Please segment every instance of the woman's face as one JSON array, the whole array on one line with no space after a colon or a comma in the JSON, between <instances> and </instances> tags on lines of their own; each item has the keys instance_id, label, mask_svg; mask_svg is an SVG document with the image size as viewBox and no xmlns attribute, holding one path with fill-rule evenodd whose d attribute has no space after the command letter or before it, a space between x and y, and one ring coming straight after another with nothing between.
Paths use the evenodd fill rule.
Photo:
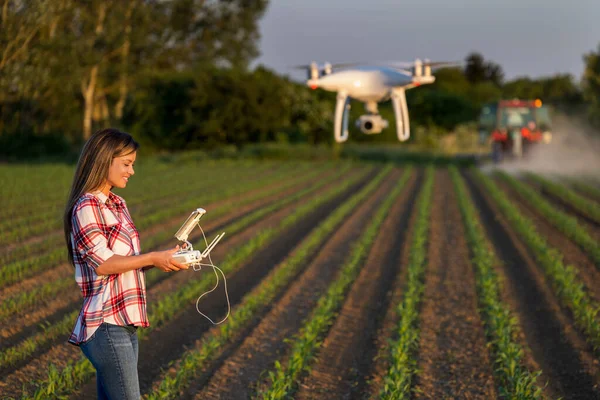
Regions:
<instances>
[{"instance_id":1,"label":"woman's face","mask_svg":"<svg viewBox=\"0 0 600 400\"><path fill-rule=\"evenodd\" d=\"M133 169L136 158L136 152L134 152L123 156L113 158L112 163L109 169L107 181L105 187L109 186L108 191L110 187L125 188L130 177L135 174Z\"/></svg>"}]
</instances>

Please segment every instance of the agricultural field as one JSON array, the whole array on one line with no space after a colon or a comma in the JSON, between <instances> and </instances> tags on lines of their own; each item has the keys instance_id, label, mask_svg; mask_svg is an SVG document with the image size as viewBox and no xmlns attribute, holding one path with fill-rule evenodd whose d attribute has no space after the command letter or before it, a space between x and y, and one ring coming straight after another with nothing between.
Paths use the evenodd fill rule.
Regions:
<instances>
[{"instance_id":1,"label":"agricultural field","mask_svg":"<svg viewBox=\"0 0 600 400\"><path fill-rule=\"evenodd\" d=\"M142 252L170 248L178 244L173 235L192 210L202 206L208 212L200 221L209 241L220 232L227 233L211 254L213 262L225 272L232 315L223 324L214 326L197 312L196 300L216 284L212 268L168 274L152 268L146 275L150 328L140 331L139 378L145 399L369 399L496 399L599 399L600 393L600 188L595 180L551 179L530 173L517 178L502 172L484 173L474 168L440 167L424 164L232 160L177 163L159 160L139 164L128 188L116 192L125 198L141 236ZM94 399L96 395L95 372L78 348L67 343L82 301L68 261L62 231L62 213L73 172L72 165L0 165L0 398ZM201 299L198 307L216 321L228 312L223 281L215 291ZM196 250L205 247L201 231L196 228L192 241Z\"/></svg>"}]
</instances>

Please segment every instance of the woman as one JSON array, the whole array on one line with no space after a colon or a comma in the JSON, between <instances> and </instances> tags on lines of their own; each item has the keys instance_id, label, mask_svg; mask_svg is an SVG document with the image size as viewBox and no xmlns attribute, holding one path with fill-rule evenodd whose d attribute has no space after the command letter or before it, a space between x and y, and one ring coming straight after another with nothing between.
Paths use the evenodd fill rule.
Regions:
<instances>
[{"instance_id":1,"label":"woman","mask_svg":"<svg viewBox=\"0 0 600 400\"><path fill-rule=\"evenodd\" d=\"M137 369L138 351L137 328L149 326L146 310L145 270L154 267L166 272L177 271L188 267L173 260L172 255L180 248L140 254L139 234L134 225L124 200L110 191L115 187L125 188L134 171L137 150L139 146L129 134L113 129L107 129L95 132L83 147L76 169L64 216L64 229L70 262L75 266L75 278L83 296L83 305L69 340L71 344L78 345L96 369L98 399L140 399L140 393Z\"/></svg>"}]
</instances>

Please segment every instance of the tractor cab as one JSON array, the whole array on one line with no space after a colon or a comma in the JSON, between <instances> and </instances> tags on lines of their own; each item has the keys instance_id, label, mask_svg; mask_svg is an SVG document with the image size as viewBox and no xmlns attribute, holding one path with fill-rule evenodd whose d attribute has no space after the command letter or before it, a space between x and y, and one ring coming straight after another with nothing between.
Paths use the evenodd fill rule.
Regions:
<instances>
[{"instance_id":1,"label":"tractor cab","mask_svg":"<svg viewBox=\"0 0 600 400\"><path fill-rule=\"evenodd\" d=\"M478 127L481 142L490 144L494 161L499 162L507 156L511 156L515 158L521 158L533 144L550 143L552 137L551 130L551 120L549 110L539 99L533 100L516 100L504 100L494 103L484 105L480 115Z\"/></svg>"}]
</instances>

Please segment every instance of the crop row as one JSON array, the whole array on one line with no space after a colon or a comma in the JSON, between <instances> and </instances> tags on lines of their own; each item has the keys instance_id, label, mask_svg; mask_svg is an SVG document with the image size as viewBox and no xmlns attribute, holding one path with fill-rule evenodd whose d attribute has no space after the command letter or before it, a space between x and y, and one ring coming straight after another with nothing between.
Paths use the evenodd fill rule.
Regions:
<instances>
[{"instance_id":1,"label":"crop row","mask_svg":"<svg viewBox=\"0 0 600 400\"><path fill-rule=\"evenodd\" d=\"M164 208L143 217L141 221L137 226L140 232L160 223L165 220L188 210L197 208L198 204L205 204L234 197L244 192L268 184L269 178L263 180L251 181L217 192L210 192L202 191L200 195L184 202L180 202L168 208ZM43 269L47 269L66 262L66 253L61 245L64 239L57 234L57 243L49 253L33 256L27 259L9 263L0 269L0 287L8 285L30 276ZM285 188L306 180L324 172L316 169L310 173L295 179L287 179L287 175L283 174L282 179L286 179L283 188ZM241 205L241 203L229 205L228 209L223 208L218 212L223 213ZM260 193L255 196L264 196L283 189L278 187L273 189L268 193ZM145 245L149 244L144 240ZM211 217L215 214L211 212Z\"/></svg>"},{"instance_id":2,"label":"crop row","mask_svg":"<svg viewBox=\"0 0 600 400\"><path fill-rule=\"evenodd\" d=\"M584 333L587 340L595 350L600 349L600 324L597 319L597 315L600 308L587 294L582 283L578 279L576 269L571 266L565 266L562 260L564 256L556 249L551 247L540 233L536 229L532 221L522 215L506 196L494 183L492 179L477 170L474 175L484 187L517 232L533 253L538 263L542 267L556 294L563 304L572 312L575 323Z\"/></svg>"},{"instance_id":3,"label":"crop row","mask_svg":"<svg viewBox=\"0 0 600 400\"><path fill-rule=\"evenodd\" d=\"M318 175L330 169L322 167L290 179L289 175L296 172L285 169L279 170L272 174L265 174L256 179L241 179L245 183L238 184L231 188L229 182L219 181L212 185L213 191L208 192L204 186L188 185L194 188L194 192L187 193L206 207L208 201L225 202L245 192L274 184L281 185L280 181L287 185L308 180L309 177ZM56 230L45 234L49 237L40 242L21 245L0 256L0 262L5 265L19 261L30 262L43 255L47 255L58 247L62 248L64 241L62 230ZM159 210L170 210L174 208L181 209L180 205L174 201L181 196L178 192L172 191L167 198L145 200L146 207L136 207L137 199L133 198L134 207L127 203L134 220L140 220L145 225L137 227L142 230L170 215ZM214 193L220 193L219 197ZM151 218L150 222L146 221Z\"/></svg>"},{"instance_id":4,"label":"crop row","mask_svg":"<svg viewBox=\"0 0 600 400\"><path fill-rule=\"evenodd\" d=\"M4 301L0 313L0 321L18 312L24 312L37 305L45 302L74 283L71 277L66 277L43 285L26 292L20 292ZM326 179L319 180L316 184L275 202L269 206L262 208L251 213L237 222L232 224L227 227L228 234L232 235L266 215L314 191L344 175L351 166L345 165L338 170L334 175ZM146 247L152 249L164 244L171 235L167 229L161 231L144 240ZM247 203L254 201L257 196L253 196L224 207L218 208L212 216L219 216L230 212L232 208L242 206ZM295 184L293 179L281 186L264 193L260 193L261 197L267 197L274 193L282 191ZM153 269L146 274L147 283L153 281L153 275L160 272ZM307 174L302 181L312 178L312 174Z\"/></svg>"},{"instance_id":5,"label":"crop row","mask_svg":"<svg viewBox=\"0 0 600 400\"><path fill-rule=\"evenodd\" d=\"M356 181L350 178L321 196L315 197L296 209L274 228L266 228L260 231L248 242L234 251L225 259L220 267L226 275L232 273L253 256L259 250L266 247L279 235L288 229L320 205L334 198L348 189ZM175 317L180 310L189 304L191 300L210 285L210 278L195 280L190 280L183 286L160 301L149 310L149 318L152 322L152 327L141 331L140 338L146 337L150 331L163 325ZM94 371L87 359L83 358L74 364L70 364L60 373L54 372L43 382L33 383L38 388L32 398L39 398L58 397L73 390L92 376ZM26 394L23 398L30 398Z\"/></svg>"},{"instance_id":6,"label":"crop row","mask_svg":"<svg viewBox=\"0 0 600 400\"><path fill-rule=\"evenodd\" d=\"M578 224L577 219L561 211L555 207L533 189L527 185L512 177L505 173L500 173L499 176L519 193L522 195L523 199L536 209L539 212L554 226L577 244L590 255L596 264L600 269L600 244L590 236L586 230Z\"/></svg>"},{"instance_id":7,"label":"crop row","mask_svg":"<svg viewBox=\"0 0 600 400\"><path fill-rule=\"evenodd\" d=\"M35 201L30 206L22 205L16 210L3 210L3 213L11 212L0 223L0 232L5 233L20 228L25 225L33 226L48 219L60 219L60 214L67 197L70 188L64 184L64 187L55 187L48 191L43 199L30 198L25 190L18 190L14 193L14 197L19 198L27 197L28 202ZM143 188L148 186L152 182L153 176L139 177L134 180L130 183L129 192L135 194L136 196L144 194ZM166 186L171 184L175 175L175 170L172 174L164 173L160 177L165 180ZM52 177L47 177L48 181L52 183ZM44 187L37 190L44 191Z\"/></svg>"},{"instance_id":8,"label":"crop row","mask_svg":"<svg viewBox=\"0 0 600 400\"><path fill-rule=\"evenodd\" d=\"M500 395L506 398L515 399L541 399L541 389L536 384L536 380L542 371L531 373L523 364L523 350L516 340L519 330L516 321L509 308L501 299L501 282L493 266L497 264L497 259L486 238L485 232L479 221L479 217L474 204L467 192L465 184L457 169L453 167L450 171L466 231L467 240L470 246L475 272L479 309L484 322L486 335L493 355L495 366L494 370L499 383Z\"/></svg>"},{"instance_id":9,"label":"crop row","mask_svg":"<svg viewBox=\"0 0 600 400\"><path fill-rule=\"evenodd\" d=\"M134 217L139 211L147 214L150 211L144 210L151 204L155 204L154 210L168 208L169 199L175 196L179 197L192 198L206 190L204 185L215 187L216 191L227 186L228 183L242 175L242 179L256 174L261 171L245 171L241 174L236 170L222 172L218 177L213 177L208 181L202 182L202 185L184 180L170 180L164 184L168 190L162 190L158 189L148 190L143 185L132 189L130 195L133 200L127 203ZM59 231L62 225L62 219L60 213L61 207L58 206L41 215L37 223L30 221L28 216L24 221L15 221L11 219L11 223L0 230L2 237L0 245L30 238L40 234L55 231ZM282 172L288 174L293 171L289 168L276 172L279 176ZM36 216L38 212L32 212L29 216Z\"/></svg>"},{"instance_id":10,"label":"crop row","mask_svg":"<svg viewBox=\"0 0 600 400\"><path fill-rule=\"evenodd\" d=\"M310 213L320 205L334 198L357 182L361 178L355 178L343 182L322 195L311 199L296 209L274 228L266 228L257 232L255 236L243 246L225 259L221 268L224 273L233 272L247 261L260 249L265 247L270 243L280 234L298 222L301 218ZM210 279L201 279L194 281L190 281L176 292L171 294L165 299L158 302L149 310L149 317L153 322L154 327L160 326L172 319L176 312L193 299L198 293L206 290L210 283ZM380 180L390 171L386 169L378 174L374 180ZM144 329L140 336L144 337L153 329Z\"/></svg>"},{"instance_id":11,"label":"crop row","mask_svg":"<svg viewBox=\"0 0 600 400\"><path fill-rule=\"evenodd\" d=\"M415 355L418 350L420 330L419 323L419 307L424 289L424 275L426 267L427 245L429 241L430 217L434 177L434 171L432 167L427 167L425 181L417 199L417 216L410 250L407 281L404 291L403 298L397 309L399 319L396 331L398 335L396 339L390 342L390 365L384 379L380 394L381 399L400 399L409 398L413 378L417 371L416 359Z\"/></svg>"},{"instance_id":12,"label":"crop row","mask_svg":"<svg viewBox=\"0 0 600 400\"><path fill-rule=\"evenodd\" d=\"M570 186L576 190L593 198L600 201L600 190L596 187L592 186L581 181L576 179L570 179L569 182Z\"/></svg>"},{"instance_id":13,"label":"crop row","mask_svg":"<svg viewBox=\"0 0 600 400\"><path fill-rule=\"evenodd\" d=\"M36 215L44 214L62 208L70 189L69 185L74 171L72 167L63 167L62 175L58 179L44 169L32 171L26 181L38 179L43 180L35 185L31 184L35 191L31 192L28 185L24 187L16 186L7 197L7 206L0 211L0 215L4 221L8 218L16 223L28 220L34 221ZM189 175L198 173L198 165L186 165L175 168L165 169L166 165L159 163L147 165L142 169L136 168L137 174L128 185L127 192L138 198L142 196L163 195L171 193L177 188L181 190L191 186L197 186L196 182L190 185ZM237 165L223 166L218 169L219 174L215 173L218 168L202 166L207 173L206 177L201 180L204 182L211 182L221 175L232 177L236 174L245 175L246 171L261 170L268 170L268 165L262 164L241 163ZM160 176L163 181L161 185L156 185L156 176ZM146 189L152 185L152 192ZM284 164L283 168L287 168ZM4 223L0 226L4 227Z\"/></svg>"},{"instance_id":14,"label":"crop row","mask_svg":"<svg viewBox=\"0 0 600 400\"><path fill-rule=\"evenodd\" d=\"M583 197L566 187L560 184L551 181L534 174L530 173L527 176L533 181L542 186L543 189L565 202L569 204L582 213L590 217L600 224L600 205Z\"/></svg>"},{"instance_id":15,"label":"crop row","mask_svg":"<svg viewBox=\"0 0 600 400\"><path fill-rule=\"evenodd\" d=\"M223 171L219 178L213 177L202 183L191 181L185 176L193 172L184 170L185 175L169 176L161 177L160 185L156 185L156 177L151 177L141 180L133 180L128 188L128 207L134 219L140 215L148 215L150 208L154 211L159 208L166 208L175 196L196 196L205 189L205 184L213 186L220 185L217 189L224 188L228 179L249 177L255 174L261 176L265 166L253 170L243 171L229 170ZM61 214L66 195L45 211L41 210L30 211L25 209L21 218L12 217L6 219L3 225L9 225L3 229L2 243L10 243L21 237L30 238L42 233L56 237L62 237L61 225L62 221ZM290 169L284 168L272 177L285 175ZM39 252L43 249L34 248L29 251ZM37 224L33 223L39 218L41 222ZM34 221L28 221L31 217ZM152 186L152 190L147 189Z\"/></svg>"},{"instance_id":16,"label":"crop row","mask_svg":"<svg viewBox=\"0 0 600 400\"><path fill-rule=\"evenodd\" d=\"M222 351L224 346L245 329L259 311L272 302L280 291L290 283L319 247L335 230L352 211L379 185L383 175L379 177L353 196L340 206L320 224L308 234L293 252L291 256L279 265L276 270L260 283L258 287L244 297L240 305L233 310L230 322L209 333L201 342L200 346L186 353L179 362L174 376L166 375L156 389L148 396L148 400L175 398L180 391L186 388L199 371L210 361L215 359ZM406 171L402 180L404 181L410 172Z\"/></svg>"},{"instance_id":17,"label":"crop row","mask_svg":"<svg viewBox=\"0 0 600 400\"><path fill-rule=\"evenodd\" d=\"M57 323L47 327L41 332L25 340L17 345L0 352L0 368L15 363L28 357L40 347L53 340L61 333L65 331L76 317L77 312L71 312ZM281 199L266 207L256 210L240 220L232 223L225 228L230 235L240 231L263 217L266 213L271 212L283 207L293 201L312 192L329 183L337 180L345 172L345 168L341 168L339 172L328 179L320 181L312 187L302 190L295 194ZM154 269L148 272L146 276L147 286L151 287L154 282L165 275ZM65 278L59 282L55 282L41 287L44 288L49 287L50 290L57 286L62 286L61 282L68 284L73 282L71 278ZM36 302L46 300L33 296ZM351 183L363 176L359 174ZM32 296L27 296L28 300Z\"/></svg>"},{"instance_id":18,"label":"crop row","mask_svg":"<svg viewBox=\"0 0 600 400\"><path fill-rule=\"evenodd\" d=\"M12 215L12 211L20 212L21 208L35 202L43 203L45 198L56 199L60 197L59 193L55 192L56 187L63 187L67 188L72 178L73 168L65 165L4 165L0 166L0 198L4 206L0 213L0 217L6 217Z\"/></svg>"},{"instance_id":19,"label":"crop row","mask_svg":"<svg viewBox=\"0 0 600 400\"><path fill-rule=\"evenodd\" d=\"M59 165L43 164L35 166L22 166L16 165L0 166L0 198L4 206L0 211L1 218L18 216L42 208L54 207L65 201L74 173L75 165ZM201 181L209 181L226 171L235 171L239 173L257 168L271 168L275 165L287 168L285 163L260 162L251 160L239 160L233 161L221 160L217 162L187 163L175 165L162 161L156 157L136 164L136 176L129 186L128 192L143 193L145 188L150 184L155 183L154 177L160 176L169 181L178 181L183 185L190 182L190 176L196 177L201 172ZM153 188L159 192L164 188L157 186Z\"/></svg>"},{"instance_id":20,"label":"crop row","mask_svg":"<svg viewBox=\"0 0 600 400\"><path fill-rule=\"evenodd\" d=\"M317 305L298 334L292 341L291 350L286 366L277 361L274 366L274 371L267 371L270 378L270 386L258 395L264 399L281 399L292 395L298 384L298 379L303 373L308 371L322 343L322 339L334 321L350 287L358 275L365 259L368 255L383 222L394 202L404 188L411 172L407 170L394 188L377 210L371 222L365 231L353 246L335 281L331 283L328 290L318 301Z\"/></svg>"}]
</instances>

